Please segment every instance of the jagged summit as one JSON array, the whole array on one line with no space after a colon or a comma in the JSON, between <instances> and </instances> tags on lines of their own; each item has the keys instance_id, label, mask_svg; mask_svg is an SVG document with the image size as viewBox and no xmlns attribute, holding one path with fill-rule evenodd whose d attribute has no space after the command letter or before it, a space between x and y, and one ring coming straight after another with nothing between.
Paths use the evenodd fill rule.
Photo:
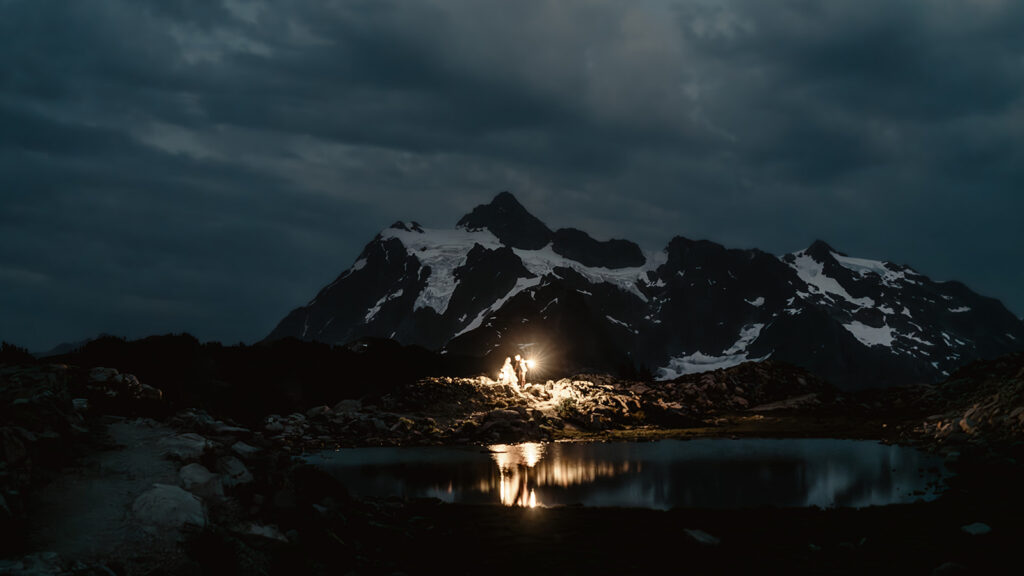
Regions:
<instances>
[{"instance_id":1,"label":"jagged summit","mask_svg":"<svg viewBox=\"0 0 1024 576\"><path fill-rule=\"evenodd\" d=\"M811 256L819 262L824 262L832 259L833 255L846 256L848 255L836 250L827 243L820 239L816 239L810 246L803 251L806 254Z\"/></svg>"},{"instance_id":2,"label":"jagged summit","mask_svg":"<svg viewBox=\"0 0 1024 576\"><path fill-rule=\"evenodd\" d=\"M471 231L484 229L488 230L503 243L509 247L531 250L539 249L551 242L552 232L544 223L528 212L510 192L502 191L490 203L477 206L468 214L462 217L457 223L457 227Z\"/></svg>"},{"instance_id":3,"label":"jagged summit","mask_svg":"<svg viewBox=\"0 0 1024 576\"><path fill-rule=\"evenodd\" d=\"M456 229L430 229L413 222L399 222L375 236L355 263L309 302L284 318L267 339L294 337L342 344L363 337L384 338L457 354L502 357L527 348L546 350L545 364L553 374L590 370L617 371L646 367L663 379L769 358L798 365L847 389L935 381L967 362L1024 349L1024 324L995 300L985 298L956 282L935 282L904 265L847 256L818 239L805 250L777 256L755 249L732 249L711 241L674 237L663 251L646 254L628 240L597 241L584 231L565 227L553 232L506 191L461 218Z\"/></svg>"}]
</instances>

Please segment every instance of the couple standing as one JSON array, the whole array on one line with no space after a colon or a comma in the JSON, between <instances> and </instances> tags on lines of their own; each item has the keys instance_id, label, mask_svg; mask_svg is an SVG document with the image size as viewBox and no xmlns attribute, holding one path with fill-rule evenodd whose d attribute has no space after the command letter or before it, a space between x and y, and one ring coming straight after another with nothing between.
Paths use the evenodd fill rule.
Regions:
<instances>
[{"instance_id":1,"label":"couple standing","mask_svg":"<svg viewBox=\"0 0 1024 576\"><path fill-rule=\"evenodd\" d=\"M520 355L518 353L515 357L514 367L512 358L507 357L499 375L499 381L503 383L517 383L520 388L526 385L526 377L528 369L528 361Z\"/></svg>"}]
</instances>

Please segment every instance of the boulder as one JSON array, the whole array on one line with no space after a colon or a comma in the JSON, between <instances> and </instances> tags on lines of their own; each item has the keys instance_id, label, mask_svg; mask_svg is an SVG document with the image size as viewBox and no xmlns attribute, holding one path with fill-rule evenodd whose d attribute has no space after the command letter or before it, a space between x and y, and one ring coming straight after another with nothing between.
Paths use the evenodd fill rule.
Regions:
<instances>
[{"instance_id":1,"label":"boulder","mask_svg":"<svg viewBox=\"0 0 1024 576\"><path fill-rule=\"evenodd\" d=\"M145 492L134 501L132 508L132 514L139 521L149 526L165 528L181 528L186 525L205 526L206 522L206 514L201 499L179 487L165 484L154 484L153 488Z\"/></svg>"},{"instance_id":2,"label":"boulder","mask_svg":"<svg viewBox=\"0 0 1024 576\"><path fill-rule=\"evenodd\" d=\"M314 419L320 417L326 417L330 415L332 411L331 408L325 405L310 408L305 415L307 419Z\"/></svg>"},{"instance_id":3,"label":"boulder","mask_svg":"<svg viewBox=\"0 0 1024 576\"><path fill-rule=\"evenodd\" d=\"M973 536L985 535L991 532L991 527L986 524L979 522L961 526L961 531Z\"/></svg>"},{"instance_id":4,"label":"boulder","mask_svg":"<svg viewBox=\"0 0 1024 576\"><path fill-rule=\"evenodd\" d=\"M488 412L484 417L484 421L502 420L511 421L523 419L523 415L519 412L515 410L498 409Z\"/></svg>"},{"instance_id":5,"label":"boulder","mask_svg":"<svg viewBox=\"0 0 1024 576\"><path fill-rule=\"evenodd\" d=\"M103 383L112 382L119 374L118 370L113 368L95 367L89 371L89 381L93 383Z\"/></svg>"},{"instance_id":6,"label":"boulder","mask_svg":"<svg viewBox=\"0 0 1024 576\"><path fill-rule=\"evenodd\" d=\"M194 433L185 433L161 439L160 444L163 449L164 456L184 461L195 460L201 457L202 455L211 445L209 441L201 435Z\"/></svg>"},{"instance_id":7,"label":"boulder","mask_svg":"<svg viewBox=\"0 0 1024 576\"><path fill-rule=\"evenodd\" d=\"M262 525L255 523L250 523L238 531L241 533L284 542L288 542L288 538L281 531L276 525Z\"/></svg>"},{"instance_id":8,"label":"boulder","mask_svg":"<svg viewBox=\"0 0 1024 576\"><path fill-rule=\"evenodd\" d=\"M223 486L219 476L211 472L199 463L192 463L181 468L179 472L179 477L184 488L190 492L206 499L215 499L224 497Z\"/></svg>"},{"instance_id":9,"label":"boulder","mask_svg":"<svg viewBox=\"0 0 1024 576\"><path fill-rule=\"evenodd\" d=\"M224 486L229 488L250 483L254 481L254 477L242 461L233 456L228 456L218 459L217 464L218 471L222 474L222 482Z\"/></svg>"},{"instance_id":10,"label":"boulder","mask_svg":"<svg viewBox=\"0 0 1024 576\"><path fill-rule=\"evenodd\" d=\"M241 441L234 443L231 447L232 452L243 458L250 458L262 452L262 448L250 445Z\"/></svg>"},{"instance_id":11,"label":"boulder","mask_svg":"<svg viewBox=\"0 0 1024 576\"><path fill-rule=\"evenodd\" d=\"M708 546L716 545L720 543L719 539L699 529L684 529L684 532L697 543Z\"/></svg>"},{"instance_id":12,"label":"boulder","mask_svg":"<svg viewBox=\"0 0 1024 576\"><path fill-rule=\"evenodd\" d=\"M967 416L965 416L960 420L959 425L962 431L968 434L974 434L976 431L977 425L978 424Z\"/></svg>"}]
</instances>

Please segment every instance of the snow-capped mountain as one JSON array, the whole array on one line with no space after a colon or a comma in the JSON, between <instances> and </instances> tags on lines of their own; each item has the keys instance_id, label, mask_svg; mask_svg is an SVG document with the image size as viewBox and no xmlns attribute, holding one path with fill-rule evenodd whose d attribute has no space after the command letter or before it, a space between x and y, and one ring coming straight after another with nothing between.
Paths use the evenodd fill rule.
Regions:
<instances>
[{"instance_id":1,"label":"snow-capped mountain","mask_svg":"<svg viewBox=\"0 0 1024 576\"><path fill-rule=\"evenodd\" d=\"M675 237L661 253L645 253L629 240L598 241L578 229L552 230L526 211L512 195L504 191L489 204L478 206L450 230L423 229L418 223L397 222L370 241L352 267L280 322L267 339L290 337L341 344L362 337L383 337L436 350L500 358L517 350L527 350L552 370L625 370L642 365L664 379L770 357L803 366L841 386L852 388L936 380L962 364L1024 348L1024 324L996 300L980 296L958 282L935 282L906 266L849 257L818 241L801 251L779 257L757 250L733 250L715 243Z\"/></svg>"}]
</instances>

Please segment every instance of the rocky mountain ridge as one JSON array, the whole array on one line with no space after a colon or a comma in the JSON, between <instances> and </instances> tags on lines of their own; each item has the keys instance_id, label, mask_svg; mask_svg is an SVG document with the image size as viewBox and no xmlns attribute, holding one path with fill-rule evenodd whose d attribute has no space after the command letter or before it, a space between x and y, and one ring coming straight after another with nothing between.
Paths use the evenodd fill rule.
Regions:
<instances>
[{"instance_id":1,"label":"rocky mountain ridge","mask_svg":"<svg viewBox=\"0 0 1024 576\"><path fill-rule=\"evenodd\" d=\"M849 257L820 240L796 253L777 256L755 249L729 249L711 241L674 237L662 252L646 253L629 240L599 241L576 229L551 230L505 191L460 219L454 230L425 229L417 223L397 222L369 242L354 264L306 305L290 312L268 336L268 341L288 337L342 344L363 337L380 337L448 353L499 358L521 351L538 358L552 375L588 370L627 372L646 367L661 380L767 358L802 366L846 389L937 381L968 361L998 356L1024 348L1024 324L996 300L978 295L959 282L936 282L909 267L888 262Z\"/></svg>"}]
</instances>

